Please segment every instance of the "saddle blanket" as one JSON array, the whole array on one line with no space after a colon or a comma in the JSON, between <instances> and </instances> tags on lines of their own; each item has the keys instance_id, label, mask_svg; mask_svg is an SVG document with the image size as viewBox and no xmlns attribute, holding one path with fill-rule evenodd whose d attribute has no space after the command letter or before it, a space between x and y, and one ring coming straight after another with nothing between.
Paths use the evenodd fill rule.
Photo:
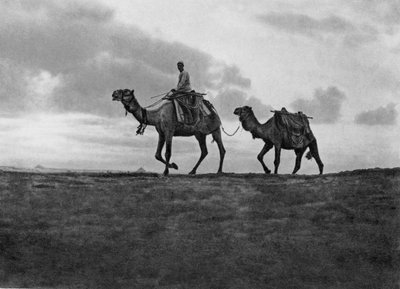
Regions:
<instances>
[{"instance_id":1,"label":"saddle blanket","mask_svg":"<svg viewBox=\"0 0 400 289\"><path fill-rule=\"evenodd\" d=\"M308 145L312 141L315 139L315 138L310 128L308 118L305 114L301 112L295 113L290 113L284 108L280 111L275 111L275 113L279 114L280 118L285 129L286 141L291 144L292 147L297 148L301 148Z\"/></svg>"},{"instance_id":2,"label":"saddle blanket","mask_svg":"<svg viewBox=\"0 0 400 289\"><path fill-rule=\"evenodd\" d=\"M185 95L187 96L182 96L172 99L174 104L177 118L178 122L188 124L192 124L196 122L198 118L202 118L211 114L211 110L205 105L204 100L202 95Z\"/></svg>"}]
</instances>

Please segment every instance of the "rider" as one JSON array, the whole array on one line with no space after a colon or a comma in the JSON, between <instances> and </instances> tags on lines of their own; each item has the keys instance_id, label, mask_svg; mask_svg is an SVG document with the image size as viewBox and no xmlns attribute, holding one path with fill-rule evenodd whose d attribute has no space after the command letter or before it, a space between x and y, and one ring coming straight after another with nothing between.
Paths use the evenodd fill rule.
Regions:
<instances>
[{"instance_id":1,"label":"rider","mask_svg":"<svg viewBox=\"0 0 400 289\"><path fill-rule=\"evenodd\" d=\"M179 61L177 64L177 67L180 72L178 80L177 89L175 90L182 92L189 92L191 91L190 76L188 72L184 70L184 65L183 61Z\"/></svg>"},{"instance_id":2,"label":"rider","mask_svg":"<svg viewBox=\"0 0 400 289\"><path fill-rule=\"evenodd\" d=\"M173 96L178 94L182 94L184 95L192 91L190 80L190 76L188 72L184 70L184 65L183 61L178 61L177 63L177 67L180 73L179 72L178 83L176 89L172 89L170 94L168 95ZM195 125L197 125L200 121L198 108L193 111L196 122ZM196 96L194 95L190 95L190 93L187 97L188 102L194 104L195 104L196 100Z\"/></svg>"},{"instance_id":3,"label":"rider","mask_svg":"<svg viewBox=\"0 0 400 289\"><path fill-rule=\"evenodd\" d=\"M180 72L178 79L178 83L176 89L171 89L171 91L166 95L171 96L178 94L183 94L187 93L191 91L190 76L188 72L184 70L184 65L183 61L178 61L177 66L177 67Z\"/></svg>"}]
</instances>

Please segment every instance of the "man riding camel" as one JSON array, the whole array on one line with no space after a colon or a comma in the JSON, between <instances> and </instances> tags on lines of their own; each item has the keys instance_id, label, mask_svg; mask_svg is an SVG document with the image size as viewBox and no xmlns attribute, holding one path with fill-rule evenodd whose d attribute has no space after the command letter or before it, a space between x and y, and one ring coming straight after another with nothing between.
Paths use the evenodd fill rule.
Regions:
<instances>
[{"instance_id":1,"label":"man riding camel","mask_svg":"<svg viewBox=\"0 0 400 289\"><path fill-rule=\"evenodd\" d=\"M196 104L196 94L195 96L193 89L192 91L190 80L190 76L188 72L184 70L184 65L183 61L178 61L177 63L177 67L180 73L179 72L178 83L176 89L171 89L171 91L166 95L173 98L176 97L182 97L186 98L186 103L187 103L192 106ZM192 116L195 121L196 122L191 125L196 126L197 126L201 120L200 117L199 113L199 109L198 108L192 110Z\"/></svg>"},{"instance_id":2,"label":"man riding camel","mask_svg":"<svg viewBox=\"0 0 400 289\"><path fill-rule=\"evenodd\" d=\"M179 76L178 81L177 87L175 91L182 92L189 92L192 90L190 82L190 76L188 72L184 70L184 65L183 61L179 61L177 64L177 67L180 72Z\"/></svg>"},{"instance_id":3,"label":"man riding camel","mask_svg":"<svg viewBox=\"0 0 400 289\"><path fill-rule=\"evenodd\" d=\"M170 91L167 95L168 96L174 96L180 94L185 94L191 92L192 90L190 82L190 76L188 72L184 70L184 65L183 61L179 61L178 60L177 67L180 72L179 76L178 77L178 83L176 89L175 88Z\"/></svg>"}]
</instances>

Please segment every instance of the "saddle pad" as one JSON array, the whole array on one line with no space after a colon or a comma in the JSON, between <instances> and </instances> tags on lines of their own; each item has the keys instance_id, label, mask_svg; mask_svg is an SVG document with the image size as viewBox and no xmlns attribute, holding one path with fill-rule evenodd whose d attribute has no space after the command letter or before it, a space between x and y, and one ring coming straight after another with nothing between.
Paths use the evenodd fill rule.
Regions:
<instances>
[{"instance_id":1,"label":"saddle pad","mask_svg":"<svg viewBox=\"0 0 400 289\"><path fill-rule=\"evenodd\" d=\"M193 115L190 110L186 107L182 107L182 103L176 99L173 99L173 101L175 108L177 118L178 122L185 123L189 123L193 122ZM210 115L211 113L210 109L205 105L202 99L201 98L199 105L197 109L199 109L199 113L204 117Z\"/></svg>"},{"instance_id":2,"label":"saddle pad","mask_svg":"<svg viewBox=\"0 0 400 289\"><path fill-rule=\"evenodd\" d=\"M286 111L277 111L274 113L278 114L282 122L285 137L284 138L286 143L295 148L301 148L306 146L315 139L313 134L310 128L308 119L306 115L302 113L290 113Z\"/></svg>"}]
</instances>

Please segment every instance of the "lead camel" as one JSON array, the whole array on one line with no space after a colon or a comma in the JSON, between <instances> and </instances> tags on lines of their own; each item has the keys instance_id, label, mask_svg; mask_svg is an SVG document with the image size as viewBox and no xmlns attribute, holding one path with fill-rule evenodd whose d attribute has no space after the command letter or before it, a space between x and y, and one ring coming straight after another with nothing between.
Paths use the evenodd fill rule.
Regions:
<instances>
[{"instance_id":1,"label":"lead camel","mask_svg":"<svg viewBox=\"0 0 400 289\"><path fill-rule=\"evenodd\" d=\"M211 115L204 118L199 125L199 129L179 123L177 119L173 102L168 100L163 101L159 106L152 108L146 109L140 106L134 94L134 90L126 89L120 89L113 92L112 96L112 100L121 102L126 110L131 113L138 120L140 124L155 126L158 133L158 143L155 158L165 164L164 176L169 174L169 168L178 169L178 166L174 163L170 163L172 144L172 140L174 136L194 136L198 141L201 151L200 158L189 174L196 174L197 169L200 164L208 153L206 142L206 136L210 133L218 146L220 158L219 165L217 173L222 173L225 150L221 137L220 120L215 110L212 110ZM162 156L162 150L166 144L165 159Z\"/></svg>"}]
</instances>

